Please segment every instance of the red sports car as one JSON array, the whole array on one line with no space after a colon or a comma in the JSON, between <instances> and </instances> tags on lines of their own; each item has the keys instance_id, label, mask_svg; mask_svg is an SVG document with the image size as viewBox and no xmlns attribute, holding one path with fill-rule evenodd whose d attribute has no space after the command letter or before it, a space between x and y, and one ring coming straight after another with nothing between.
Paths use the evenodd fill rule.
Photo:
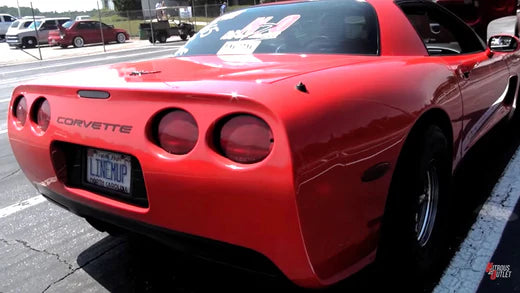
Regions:
<instances>
[{"instance_id":1,"label":"red sports car","mask_svg":"<svg viewBox=\"0 0 520 293\"><path fill-rule=\"evenodd\" d=\"M8 131L13 152L29 180L46 198L87 219L96 228L110 231L118 227L149 235L197 255L266 270L279 270L301 287L323 287L337 282L376 260L396 272L396 265L406 267L407 280L428 280L439 267L439 256L446 247L450 179L462 158L479 139L503 119L513 119L518 94L519 40L513 36L493 36L487 46L466 24L443 7L429 1L397 0L325 0L273 3L225 14L202 29L171 58L72 71L15 88L10 105Z\"/></svg>"},{"instance_id":2,"label":"red sports car","mask_svg":"<svg viewBox=\"0 0 520 293\"><path fill-rule=\"evenodd\" d=\"M61 46L62 48L66 48L71 45L77 48L82 47L86 44L106 42L105 43L113 42L122 43L129 39L129 34L123 29L118 29L95 20L82 20L78 21L69 21L63 24L64 25L57 30L49 32L48 43L52 46Z\"/></svg>"}]
</instances>

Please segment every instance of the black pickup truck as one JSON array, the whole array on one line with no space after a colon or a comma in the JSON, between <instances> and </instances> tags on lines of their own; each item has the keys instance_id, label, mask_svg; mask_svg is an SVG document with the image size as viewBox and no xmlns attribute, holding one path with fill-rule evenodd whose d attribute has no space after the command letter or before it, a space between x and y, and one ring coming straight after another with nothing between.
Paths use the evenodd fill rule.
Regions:
<instances>
[{"instance_id":1,"label":"black pickup truck","mask_svg":"<svg viewBox=\"0 0 520 293\"><path fill-rule=\"evenodd\" d=\"M157 21L141 23L139 28L146 33L150 42L152 43L156 42L165 43L168 38L172 36L179 36L183 40L187 40L188 36L191 37L195 34L194 25L183 22L178 23L180 24L171 23L167 20L159 20Z\"/></svg>"}]
</instances>

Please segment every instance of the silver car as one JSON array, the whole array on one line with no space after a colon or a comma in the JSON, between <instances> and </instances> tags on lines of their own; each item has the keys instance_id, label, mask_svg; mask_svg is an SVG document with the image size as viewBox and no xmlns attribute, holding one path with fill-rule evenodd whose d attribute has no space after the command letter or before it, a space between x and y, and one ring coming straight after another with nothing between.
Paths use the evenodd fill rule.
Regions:
<instances>
[{"instance_id":1,"label":"silver car","mask_svg":"<svg viewBox=\"0 0 520 293\"><path fill-rule=\"evenodd\" d=\"M8 14L0 14L0 37L1 39L5 38L6 33L11 24L16 20L16 18Z\"/></svg>"},{"instance_id":2,"label":"silver car","mask_svg":"<svg viewBox=\"0 0 520 293\"><path fill-rule=\"evenodd\" d=\"M27 48L31 48L36 46L39 44L48 44L48 36L50 31L55 30L64 23L70 20L70 18L60 17L62 18L53 18L37 19L36 22L31 23L26 29L22 29L12 34L6 34L6 41L9 45L9 46L21 48L22 47Z\"/></svg>"}]
</instances>

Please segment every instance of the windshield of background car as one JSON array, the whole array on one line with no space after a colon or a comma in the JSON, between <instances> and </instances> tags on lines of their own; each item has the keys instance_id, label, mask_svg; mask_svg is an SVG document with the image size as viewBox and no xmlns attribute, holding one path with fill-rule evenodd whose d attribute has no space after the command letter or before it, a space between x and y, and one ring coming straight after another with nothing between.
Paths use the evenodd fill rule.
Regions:
<instances>
[{"instance_id":1,"label":"windshield of background car","mask_svg":"<svg viewBox=\"0 0 520 293\"><path fill-rule=\"evenodd\" d=\"M71 27L75 22L76 21L69 21L65 22L62 26L62 27L67 29Z\"/></svg>"},{"instance_id":2,"label":"windshield of background car","mask_svg":"<svg viewBox=\"0 0 520 293\"><path fill-rule=\"evenodd\" d=\"M29 27L29 29L34 29L35 27L35 23L37 28L38 27L39 27L42 22L41 21L37 21L32 23L31 24Z\"/></svg>"},{"instance_id":3,"label":"windshield of background car","mask_svg":"<svg viewBox=\"0 0 520 293\"><path fill-rule=\"evenodd\" d=\"M268 53L300 53L377 55L379 51L379 32L376 14L372 6L366 2L350 0L325 0L276 5L260 6L229 13L216 19L205 27L182 48L177 51L176 56L211 55L261 54Z\"/></svg>"},{"instance_id":4,"label":"windshield of background car","mask_svg":"<svg viewBox=\"0 0 520 293\"><path fill-rule=\"evenodd\" d=\"M20 22L18 21L16 21L12 23L10 27L13 28L19 27L18 26Z\"/></svg>"}]
</instances>

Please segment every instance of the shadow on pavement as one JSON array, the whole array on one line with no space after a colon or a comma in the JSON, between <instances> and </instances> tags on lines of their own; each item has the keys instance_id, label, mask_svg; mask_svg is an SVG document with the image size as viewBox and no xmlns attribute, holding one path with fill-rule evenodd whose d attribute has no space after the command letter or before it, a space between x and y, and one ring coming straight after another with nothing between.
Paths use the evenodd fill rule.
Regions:
<instances>
[{"instance_id":1,"label":"shadow on pavement","mask_svg":"<svg viewBox=\"0 0 520 293\"><path fill-rule=\"evenodd\" d=\"M270 277L203 260L176 252L152 240L131 236L120 238L108 237L81 253L76 261L97 282L111 292L157 292L161 291L180 292L204 292L216 290L230 292L265 292L272 289L280 289L284 292L305 292L310 290L297 288L282 276ZM466 157L455 174L453 193L455 197L452 240L450 244L450 255L446 255L444 262L447 264L472 226L481 207L491 192L520 143L520 133L514 125L503 123L480 141ZM371 265L346 280L324 290L312 290L312 292L368 292L397 289L402 289L404 285L414 281L407 278L407 268L396 264L396 269L402 272L402 279L386 280L385 272L377 273L376 265ZM422 291L429 291L436 284L421 284ZM102 248L107 252L93 261L92 257ZM114 239L121 239L120 244L114 246Z\"/></svg>"}]
</instances>

